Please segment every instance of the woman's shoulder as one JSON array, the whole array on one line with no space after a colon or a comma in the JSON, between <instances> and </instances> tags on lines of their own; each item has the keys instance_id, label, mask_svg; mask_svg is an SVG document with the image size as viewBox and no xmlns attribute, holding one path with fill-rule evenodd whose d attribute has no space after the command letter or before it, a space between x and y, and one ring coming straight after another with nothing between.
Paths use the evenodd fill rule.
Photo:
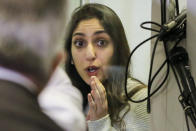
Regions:
<instances>
[{"instance_id":1,"label":"woman's shoulder","mask_svg":"<svg viewBox=\"0 0 196 131\"><path fill-rule=\"evenodd\" d=\"M128 78L127 85L128 83L127 88L130 95L131 93L130 97L131 99L136 101L141 100L147 97L147 86L140 82L134 79L130 78ZM131 108L130 111L132 111L139 114L141 114L136 111L141 111L145 112L146 115L147 113L147 103L148 102L144 101L140 103L135 103L130 101L128 102Z\"/></svg>"},{"instance_id":2,"label":"woman's shoulder","mask_svg":"<svg viewBox=\"0 0 196 131\"><path fill-rule=\"evenodd\" d=\"M146 96L147 94L147 86L141 82L137 80L132 78L128 78L127 83L127 92L128 92L130 97L135 99L139 99Z\"/></svg>"},{"instance_id":3,"label":"woman's shoulder","mask_svg":"<svg viewBox=\"0 0 196 131\"><path fill-rule=\"evenodd\" d=\"M139 103L134 103L130 101L129 100L130 109L126 114L124 118L125 124L126 122L126 127L127 129L132 128L133 130L136 129L140 131L150 131L151 127L150 129L151 123L151 114L148 114L147 111L147 103L146 101ZM141 89L140 90L133 94L133 96L131 98L134 100L139 100L144 99L147 95L147 89L146 87ZM122 112L123 115L123 112L127 111L127 107L125 107Z\"/></svg>"}]
</instances>

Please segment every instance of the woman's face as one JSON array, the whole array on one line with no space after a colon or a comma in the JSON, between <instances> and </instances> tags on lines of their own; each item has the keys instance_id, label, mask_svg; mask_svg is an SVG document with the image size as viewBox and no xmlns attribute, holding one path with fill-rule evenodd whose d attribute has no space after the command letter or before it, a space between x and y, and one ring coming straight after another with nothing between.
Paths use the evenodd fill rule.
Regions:
<instances>
[{"instance_id":1,"label":"woman's face","mask_svg":"<svg viewBox=\"0 0 196 131\"><path fill-rule=\"evenodd\" d=\"M100 81L104 81L106 77L106 73L111 61L114 51L114 46L112 40L108 34L106 32L101 24L100 24L98 19L94 18L86 20L84 20L80 21L80 22L74 31L72 37L72 43L71 50L73 63L82 79L88 84L90 84L90 77L93 76L97 76Z\"/></svg>"}]
</instances>

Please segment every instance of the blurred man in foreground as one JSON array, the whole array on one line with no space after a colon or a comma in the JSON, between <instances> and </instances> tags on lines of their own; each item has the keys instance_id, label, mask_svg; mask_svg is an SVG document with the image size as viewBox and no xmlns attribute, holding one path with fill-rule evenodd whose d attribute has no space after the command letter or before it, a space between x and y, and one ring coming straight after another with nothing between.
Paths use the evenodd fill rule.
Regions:
<instances>
[{"instance_id":1,"label":"blurred man in foreground","mask_svg":"<svg viewBox=\"0 0 196 131\"><path fill-rule=\"evenodd\" d=\"M65 0L56 0L58 1L50 0L0 0L0 130L5 131L59 131L63 130L54 123L54 122L41 112L40 108L37 101L37 96L46 84L62 57L60 41L64 35L65 11Z\"/></svg>"}]
</instances>

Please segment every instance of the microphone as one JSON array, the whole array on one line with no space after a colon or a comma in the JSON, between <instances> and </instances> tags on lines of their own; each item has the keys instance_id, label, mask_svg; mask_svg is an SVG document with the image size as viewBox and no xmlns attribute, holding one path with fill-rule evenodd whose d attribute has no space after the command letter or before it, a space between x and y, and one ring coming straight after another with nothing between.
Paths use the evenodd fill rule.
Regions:
<instances>
[{"instance_id":1,"label":"microphone","mask_svg":"<svg viewBox=\"0 0 196 131\"><path fill-rule=\"evenodd\" d=\"M169 59L171 63L176 70L181 82L182 89L182 93L179 98L179 100L185 112L190 118L191 119L193 124L195 127L196 129L196 88L195 83L190 71L190 67L188 63L189 61L188 53L186 51L183 47L176 47L170 51L170 57ZM178 81L177 78L176 81Z\"/></svg>"},{"instance_id":2,"label":"microphone","mask_svg":"<svg viewBox=\"0 0 196 131\"><path fill-rule=\"evenodd\" d=\"M185 8L184 10L182 10L180 14L173 20L168 23L163 25L161 30L160 37L160 41L173 41L178 39L182 39L186 37L186 15L187 17L186 12L187 12Z\"/></svg>"},{"instance_id":3,"label":"microphone","mask_svg":"<svg viewBox=\"0 0 196 131\"><path fill-rule=\"evenodd\" d=\"M169 31L181 23L185 20L187 15L186 14L187 12L185 8L184 10L182 10L180 14L173 20L168 23L169 24L164 24L164 28L165 28L167 32Z\"/></svg>"}]
</instances>

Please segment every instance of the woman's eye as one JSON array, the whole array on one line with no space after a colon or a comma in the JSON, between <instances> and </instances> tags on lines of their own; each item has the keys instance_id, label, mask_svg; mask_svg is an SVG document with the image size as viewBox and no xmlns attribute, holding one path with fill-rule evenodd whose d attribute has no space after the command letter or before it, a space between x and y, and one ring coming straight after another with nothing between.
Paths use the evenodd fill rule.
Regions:
<instances>
[{"instance_id":1,"label":"woman's eye","mask_svg":"<svg viewBox=\"0 0 196 131\"><path fill-rule=\"evenodd\" d=\"M84 46L84 41L80 40L76 40L75 42L74 40L74 43L76 47L80 47Z\"/></svg>"},{"instance_id":2,"label":"woman's eye","mask_svg":"<svg viewBox=\"0 0 196 131\"><path fill-rule=\"evenodd\" d=\"M97 45L101 47L101 46L105 46L106 45L106 41L104 40L98 40L97 43Z\"/></svg>"}]
</instances>

